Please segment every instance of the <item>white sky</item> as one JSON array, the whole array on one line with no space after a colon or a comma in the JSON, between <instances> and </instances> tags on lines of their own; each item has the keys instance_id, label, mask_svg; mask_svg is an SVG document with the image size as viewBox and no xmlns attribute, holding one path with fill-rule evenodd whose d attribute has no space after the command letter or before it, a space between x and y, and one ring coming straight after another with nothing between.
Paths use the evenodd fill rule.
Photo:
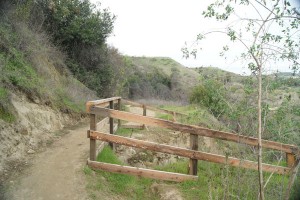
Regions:
<instances>
[{"instance_id":1,"label":"white sky","mask_svg":"<svg viewBox=\"0 0 300 200\"><path fill-rule=\"evenodd\" d=\"M215 35L207 39L201 44L203 50L198 52L196 60L195 58L184 59L181 50L185 43L191 44L196 38L197 34L217 28L225 28L224 24L216 23L214 20L204 19L202 13L212 1L194 0L150 0L128 0L124 1L120 0L101 0L101 8L109 8L110 11L117 16L114 26L114 35L108 38L107 43L119 49L122 54L132 56L169 57L188 67L212 66L221 68L230 71L241 74L245 72L249 73L247 67L240 62L234 61L234 54L236 57L241 50L238 46L230 50L233 52L229 55L227 60L219 56L220 51L225 44L225 37L221 35ZM90 0L94 3L99 2L96 0ZM283 71L288 71L286 67Z\"/></svg>"}]
</instances>

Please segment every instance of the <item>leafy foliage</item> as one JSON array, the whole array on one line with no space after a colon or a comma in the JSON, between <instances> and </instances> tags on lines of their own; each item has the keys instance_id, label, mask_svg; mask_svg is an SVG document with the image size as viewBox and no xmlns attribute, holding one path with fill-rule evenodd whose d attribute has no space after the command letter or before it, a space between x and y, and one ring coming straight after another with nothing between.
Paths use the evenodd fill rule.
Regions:
<instances>
[{"instance_id":1,"label":"leafy foliage","mask_svg":"<svg viewBox=\"0 0 300 200\"><path fill-rule=\"evenodd\" d=\"M55 42L62 45L64 47L70 52L76 47L81 47L87 45L100 45L104 44L105 40L112 32L113 28L113 24L115 17L107 10L102 10L96 9L96 6L92 4L87 0L82 1L80 0L68 0L64 1L56 0L44 0L39 2L39 4L42 9L44 13L45 20L43 24L48 31L52 34Z\"/></svg>"},{"instance_id":2,"label":"leafy foliage","mask_svg":"<svg viewBox=\"0 0 300 200\"><path fill-rule=\"evenodd\" d=\"M202 105L206 107L216 116L218 116L222 114L226 111L227 107L227 105L225 99L226 93L225 95L225 90L221 83L217 81L210 79L209 80L205 80L202 84L199 85L194 88L190 97L190 102L192 103L196 103Z\"/></svg>"}]
</instances>

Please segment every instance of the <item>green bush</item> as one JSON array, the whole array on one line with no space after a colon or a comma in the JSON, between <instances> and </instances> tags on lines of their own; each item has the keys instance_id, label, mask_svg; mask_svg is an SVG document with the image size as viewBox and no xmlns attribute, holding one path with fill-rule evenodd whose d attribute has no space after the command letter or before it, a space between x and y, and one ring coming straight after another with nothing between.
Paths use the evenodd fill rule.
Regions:
<instances>
[{"instance_id":1,"label":"green bush","mask_svg":"<svg viewBox=\"0 0 300 200\"><path fill-rule=\"evenodd\" d=\"M200 104L201 105L206 107L216 116L218 116L224 113L227 109L228 105L227 105L225 100L226 96L225 90L223 86L220 82L211 79L205 81L201 84L193 88L192 92L190 96L190 103Z\"/></svg>"}]
</instances>

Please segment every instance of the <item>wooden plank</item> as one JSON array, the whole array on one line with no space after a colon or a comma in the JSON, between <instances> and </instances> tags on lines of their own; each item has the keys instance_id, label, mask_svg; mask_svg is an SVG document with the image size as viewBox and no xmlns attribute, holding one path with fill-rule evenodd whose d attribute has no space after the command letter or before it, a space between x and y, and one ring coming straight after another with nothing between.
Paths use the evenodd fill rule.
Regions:
<instances>
[{"instance_id":1,"label":"wooden plank","mask_svg":"<svg viewBox=\"0 0 300 200\"><path fill-rule=\"evenodd\" d=\"M189 164L189 174L192 175L197 175L197 168L198 160L196 159L190 159ZM198 135L192 134L190 134L190 149L196 151L198 151Z\"/></svg>"},{"instance_id":2,"label":"wooden plank","mask_svg":"<svg viewBox=\"0 0 300 200\"><path fill-rule=\"evenodd\" d=\"M103 119L99 122L98 122L96 126L97 130L99 130L103 129L106 124L108 124L109 120L109 118L107 117Z\"/></svg>"},{"instance_id":3,"label":"wooden plank","mask_svg":"<svg viewBox=\"0 0 300 200\"><path fill-rule=\"evenodd\" d=\"M96 140L90 137L90 160L96 160ZM90 114L90 130L96 130L96 115L94 114Z\"/></svg>"},{"instance_id":4,"label":"wooden plank","mask_svg":"<svg viewBox=\"0 0 300 200\"><path fill-rule=\"evenodd\" d=\"M90 113L88 112L90 112L90 107L98 105L101 105L102 107L106 107L104 106L106 102L107 103L111 101L116 101L122 98L120 97L111 97L113 98L100 99L102 100L88 101L86 104L86 112Z\"/></svg>"},{"instance_id":5,"label":"wooden plank","mask_svg":"<svg viewBox=\"0 0 300 200\"><path fill-rule=\"evenodd\" d=\"M290 167L294 167L294 166L296 162L296 156L294 154L288 153L286 154L286 158L287 166Z\"/></svg>"},{"instance_id":6,"label":"wooden plank","mask_svg":"<svg viewBox=\"0 0 300 200\"><path fill-rule=\"evenodd\" d=\"M258 166L256 162L251 161L247 160L242 160L235 158L229 157L213 154L177 147L161 144L145 141L114 135L106 134L98 131L94 131L90 130L90 137L95 139L104 141L108 142L112 142L123 145L155 151L159 152L164 153L172 154L189 158L211 162L223 164L227 164L232 166L245 168L257 170ZM281 174L285 174L289 172L290 168L272 165L267 164L263 164L263 171L276 173Z\"/></svg>"},{"instance_id":7,"label":"wooden plank","mask_svg":"<svg viewBox=\"0 0 300 200\"><path fill-rule=\"evenodd\" d=\"M165 109L153 107L148 105L144 105L146 106L146 110L147 109L158 112L169 114L173 115L174 111L170 111ZM143 106L144 104L139 103L123 99L121 100L124 104L131 105L136 107L140 107L143 108ZM184 116L188 116L186 114L180 113L175 112L176 114Z\"/></svg>"},{"instance_id":8,"label":"wooden plank","mask_svg":"<svg viewBox=\"0 0 300 200\"><path fill-rule=\"evenodd\" d=\"M153 126L167 128L173 130L177 130L182 132L195 134L198 135L203 136L235 142L254 146L258 146L258 142L257 138L244 136L231 133L227 132L214 130L198 126L192 125L183 124L166 120L160 119L155 118L147 116L143 116L131 113L120 111L112 110L104 108L96 107L91 107L91 113L99 114L103 116L107 116L119 119L148 125ZM262 144L263 148L267 148L282 151L288 153L292 153L296 155L299 154L299 150L297 146L266 140L262 140Z\"/></svg>"},{"instance_id":9,"label":"wooden plank","mask_svg":"<svg viewBox=\"0 0 300 200\"><path fill-rule=\"evenodd\" d=\"M90 167L94 169L98 169L110 172L116 173L127 174L142 177L150 178L154 179L170 181L181 182L188 180L195 180L195 181L199 178L196 176L194 176L176 173L167 172L155 170L141 168L126 166L119 165L92 161L88 160L87 163Z\"/></svg>"},{"instance_id":10,"label":"wooden plank","mask_svg":"<svg viewBox=\"0 0 300 200\"><path fill-rule=\"evenodd\" d=\"M142 129L145 127L143 125L129 124L124 124L123 123L122 128L133 129Z\"/></svg>"},{"instance_id":11,"label":"wooden plank","mask_svg":"<svg viewBox=\"0 0 300 200\"><path fill-rule=\"evenodd\" d=\"M139 103L127 100L123 99L121 99L121 101L123 104L130 105L137 107L141 107L141 109L143 105Z\"/></svg>"}]
</instances>

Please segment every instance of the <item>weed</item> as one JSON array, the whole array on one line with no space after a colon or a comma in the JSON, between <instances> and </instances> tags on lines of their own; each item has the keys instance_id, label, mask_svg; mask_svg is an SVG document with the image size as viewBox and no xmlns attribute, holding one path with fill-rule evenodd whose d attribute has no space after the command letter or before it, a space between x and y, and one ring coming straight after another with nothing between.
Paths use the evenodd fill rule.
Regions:
<instances>
[{"instance_id":1,"label":"weed","mask_svg":"<svg viewBox=\"0 0 300 200\"><path fill-rule=\"evenodd\" d=\"M92 173L92 170L87 166L85 166L83 170L84 172L84 174L89 175L93 174Z\"/></svg>"}]
</instances>

